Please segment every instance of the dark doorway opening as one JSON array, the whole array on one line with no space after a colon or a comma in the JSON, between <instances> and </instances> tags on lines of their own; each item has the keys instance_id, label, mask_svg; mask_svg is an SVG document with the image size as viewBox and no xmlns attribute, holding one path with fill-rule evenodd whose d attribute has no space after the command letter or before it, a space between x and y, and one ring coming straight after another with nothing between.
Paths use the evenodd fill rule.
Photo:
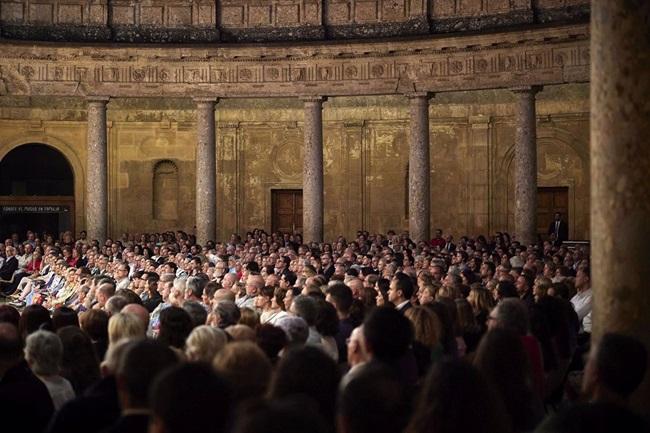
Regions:
<instances>
[{"instance_id":1,"label":"dark doorway opening","mask_svg":"<svg viewBox=\"0 0 650 433\"><path fill-rule=\"evenodd\" d=\"M280 231L284 233L301 233L303 221L302 208L302 190L272 190L272 232Z\"/></svg>"},{"instance_id":2,"label":"dark doorway opening","mask_svg":"<svg viewBox=\"0 0 650 433\"><path fill-rule=\"evenodd\" d=\"M569 220L569 210L568 206L569 202L569 187L538 187L537 232L545 240L549 238L548 232L549 226L553 220L556 212L561 213L564 221L567 222L567 226L570 227Z\"/></svg>"},{"instance_id":3,"label":"dark doorway opening","mask_svg":"<svg viewBox=\"0 0 650 433\"><path fill-rule=\"evenodd\" d=\"M32 143L17 147L7 154L0 162L0 238L4 238L15 232L23 240L27 230L32 230L42 237L45 232L51 234L56 238L64 231L74 231L74 176L71 166L63 154L51 147L43 144Z\"/></svg>"}]
</instances>

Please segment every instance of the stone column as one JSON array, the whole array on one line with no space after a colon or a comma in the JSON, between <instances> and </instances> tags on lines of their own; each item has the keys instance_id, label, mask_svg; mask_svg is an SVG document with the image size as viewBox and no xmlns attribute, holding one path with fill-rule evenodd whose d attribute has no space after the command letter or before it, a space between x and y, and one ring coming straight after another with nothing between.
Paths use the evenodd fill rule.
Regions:
<instances>
[{"instance_id":1,"label":"stone column","mask_svg":"<svg viewBox=\"0 0 650 433\"><path fill-rule=\"evenodd\" d=\"M515 121L516 125L515 140L515 154L514 158L515 168L515 229L516 239L525 245L537 242L537 163L535 95L539 89L535 87L512 88L516 98L515 107Z\"/></svg>"},{"instance_id":2,"label":"stone column","mask_svg":"<svg viewBox=\"0 0 650 433\"><path fill-rule=\"evenodd\" d=\"M107 237L108 201L107 180L107 104L110 97L88 97L87 137L87 163L86 186L86 222L87 238L91 240L97 239L102 245Z\"/></svg>"},{"instance_id":3,"label":"stone column","mask_svg":"<svg viewBox=\"0 0 650 433\"><path fill-rule=\"evenodd\" d=\"M323 147L322 120L322 105L326 98L318 96L301 98L304 103L304 139L303 162L303 239L305 243L323 241L324 199Z\"/></svg>"},{"instance_id":4,"label":"stone column","mask_svg":"<svg viewBox=\"0 0 650 433\"><path fill-rule=\"evenodd\" d=\"M648 253L650 242L650 148L647 141L650 136L650 106L648 102L650 83L648 76L650 69L650 41L647 24L650 20L650 2L594 0L591 7L591 147L590 151L591 181L591 196L592 284L594 295L592 338L597 341L607 332L618 332L634 336L641 340L650 354L650 257ZM650 399L650 369L646 369L645 380L632 398L633 407L647 411L647 404Z\"/></svg>"},{"instance_id":5,"label":"stone column","mask_svg":"<svg viewBox=\"0 0 650 433\"><path fill-rule=\"evenodd\" d=\"M215 240L216 232L216 144L215 121L215 108L218 98L194 98L197 105L197 137L196 160L196 233L197 243L204 245L208 240Z\"/></svg>"},{"instance_id":6,"label":"stone column","mask_svg":"<svg viewBox=\"0 0 650 433\"><path fill-rule=\"evenodd\" d=\"M409 163L409 184L408 189L409 197L409 233L412 240L416 242L430 240L430 185L429 118L429 94L423 92L421 93L408 94L410 108Z\"/></svg>"}]
</instances>

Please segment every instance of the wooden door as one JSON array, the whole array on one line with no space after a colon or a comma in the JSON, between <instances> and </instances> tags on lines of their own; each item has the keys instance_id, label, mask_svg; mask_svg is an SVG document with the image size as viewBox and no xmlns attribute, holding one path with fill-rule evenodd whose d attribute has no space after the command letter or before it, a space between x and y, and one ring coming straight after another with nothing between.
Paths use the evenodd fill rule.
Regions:
<instances>
[{"instance_id":1,"label":"wooden door","mask_svg":"<svg viewBox=\"0 0 650 433\"><path fill-rule=\"evenodd\" d=\"M537 228L538 232L544 240L549 239L548 232L549 226L554 219L554 214L559 211L562 215L562 218L570 228L568 217L568 196L568 187L539 187L538 191Z\"/></svg>"},{"instance_id":2,"label":"wooden door","mask_svg":"<svg viewBox=\"0 0 650 433\"><path fill-rule=\"evenodd\" d=\"M302 190L272 190L272 232L280 231L284 233L302 233Z\"/></svg>"}]
</instances>

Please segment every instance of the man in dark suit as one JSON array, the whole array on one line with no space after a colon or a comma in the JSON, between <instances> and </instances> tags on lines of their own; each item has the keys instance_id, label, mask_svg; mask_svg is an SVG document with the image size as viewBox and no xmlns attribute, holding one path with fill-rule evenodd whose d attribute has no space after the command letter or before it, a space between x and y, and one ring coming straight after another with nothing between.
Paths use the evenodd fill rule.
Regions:
<instances>
[{"instance_id":1,"label":"man in dark suit","mask_svg":"<svg viewBox=\"0 0 650 433\"><path fill-rule=\"evenodd\" d=\"M548 233L553 241L554 245L558 246L568 239L568 225L562 218L561 213L557 212L554 217L554 221L549 225Z\"/></svg>"},{"instance_id":2,"label":"man in dark suit","mask_svg":"<svg viewBox=\"0 0 650 433\"><path fill-rule=\"evenodd\" d=\"M11 294L17 285L9 283L11 280L13 275L18 268L18 261L15 255L15 248L12 246L6 246L6 258L3 265L0 269L0 281L0 291L0 296L6 296Z\"/></svg>"},{"instance_id":3,"label":"man in dark suit","mask_svg":"<svg viewBox=\"0 0 650 433\"><path fill-rule=\"evenodd\" d=\"M415 290L411 279L406 273L398 272L391 281L388 293L388 300L395 305L396 310L403 314L407 310L412 307L410 300Z\"/></svg>"}]
</instances>

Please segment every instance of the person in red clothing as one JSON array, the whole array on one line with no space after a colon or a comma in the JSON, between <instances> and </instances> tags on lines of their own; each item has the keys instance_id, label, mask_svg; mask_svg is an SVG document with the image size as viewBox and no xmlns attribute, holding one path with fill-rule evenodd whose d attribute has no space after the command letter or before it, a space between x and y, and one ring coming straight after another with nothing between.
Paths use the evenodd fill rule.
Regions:
<instances>
[{"instance_id":1,"label":"person in red clothing","mask_svg":"<svg viewBox=\"0 0 650 433\"><path fill-rule=\"evenodd\" d=\"M436 229L435 232L435 237L430 241L430 245L434 248L443 248L446 244L446 242L442 235L443 234L441 229Z\"/></svg>"}]
</instances>

